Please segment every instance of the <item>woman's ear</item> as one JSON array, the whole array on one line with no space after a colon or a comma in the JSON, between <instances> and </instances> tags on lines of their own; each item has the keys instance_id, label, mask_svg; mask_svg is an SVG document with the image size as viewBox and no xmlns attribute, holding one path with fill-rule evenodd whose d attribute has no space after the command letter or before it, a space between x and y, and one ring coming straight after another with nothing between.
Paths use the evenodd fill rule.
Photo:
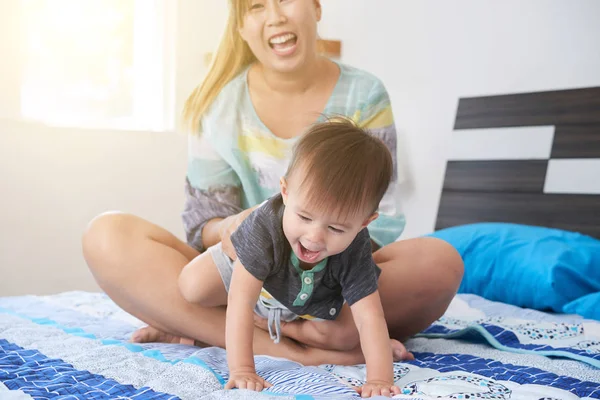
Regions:
<instances>
[{"instance_id":1,"label":"woman's ear","mask_svg":"<svg viewBox=\"0 0 600 400\"><path fill-rule=\"evenodd\" d=\"M318 22L321 20L322 16L322 10L321 1L319 0L314 0L314 4L316 9L316 18Z\"/></svg>"}]
</instances>

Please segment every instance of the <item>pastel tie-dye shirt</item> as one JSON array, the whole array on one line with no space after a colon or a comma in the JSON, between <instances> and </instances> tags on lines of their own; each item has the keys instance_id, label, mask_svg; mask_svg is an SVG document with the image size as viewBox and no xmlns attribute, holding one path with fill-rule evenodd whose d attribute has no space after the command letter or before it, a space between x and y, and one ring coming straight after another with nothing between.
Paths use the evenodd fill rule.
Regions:
<instances>
[{"instance_id":1,"label":"pastel tie-dye shirt","mask_svg":"<svg viewBox=\"0 0 600 400\"><path fill-rule=\"evenodd\" d=\"M202 119L200 135L190 135L186 191L187 199L183 220L189 244L202 251L201 230L210 219L230 216L242 210L263 202L280 190L279 182L286 170L291 157L292 147L298 138L284 139L275 136L260 120L251 101L247 83L247 70L226 85ZM364 71L342 64L338 64L341 72L337 83L321 117L341 115L351 118L361 127L365 128L373 135L383 140L392 153L395 169L391 184L379 207L379 218L369 225L369 231L373 240L381 246L391 243L399 237L405 227L405 219L398 202L397 136L389 97L383 84L378 78Z\"/></svg>"}]
</instances>

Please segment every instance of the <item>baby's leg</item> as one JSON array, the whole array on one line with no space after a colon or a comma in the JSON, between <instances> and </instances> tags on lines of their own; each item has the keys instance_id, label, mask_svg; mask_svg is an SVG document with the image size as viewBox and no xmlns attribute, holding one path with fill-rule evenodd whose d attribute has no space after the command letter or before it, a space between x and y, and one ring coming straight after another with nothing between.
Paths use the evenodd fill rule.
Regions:
<instances>
[{"instance_id":1,"label":"baby's leg","mask_svg":"<svg viewBox=\"0 0 600 400\"><path fill-rule=\"evenodd\" d=\"M210 249L195 258L187 265L183 269L179 277L178 284L182 295L188 302L200 305L204 307L213 307L222 306L227 304L227 291L222 277L222 273L228 276L230 281L232 269L226 264L217 266L213 257L211 249ZM220 264L226 260L219 260Z\"/></svg>"}]
</instances>

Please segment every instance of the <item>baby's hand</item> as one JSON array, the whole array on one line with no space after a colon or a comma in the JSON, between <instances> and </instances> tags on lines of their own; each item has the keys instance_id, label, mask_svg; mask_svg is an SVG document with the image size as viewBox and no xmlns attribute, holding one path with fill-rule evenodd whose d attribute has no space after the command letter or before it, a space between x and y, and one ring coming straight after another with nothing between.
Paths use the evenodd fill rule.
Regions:
<instances>
[{"instance_id":1,"label":"baby's hand","mask_svg":"<svg viewBox=\"0 0 600 400\"><path fill-rule=\"evenodd\" d=\"M239 373L232 373L228 382L225 386L225 390L235 388L242 389L246 389L255 391L259 392L266 388L273 386L255 373L249 372L241 372Z\"/></svg>"},{"instance_id":2,"label":"baby's hand","mask_svg":"<svg viewBox=\"0 0 600 400\"><path fill-rule=\"evenodd\" d=\"M400 394L400 389L396 386L388 382L378 381L367 381L367 383L361 387L356 388L357 392L361 395L362 398L368 398L374 396L385 396L390 397L397 394Z\"/></svg>"}]
</instances>

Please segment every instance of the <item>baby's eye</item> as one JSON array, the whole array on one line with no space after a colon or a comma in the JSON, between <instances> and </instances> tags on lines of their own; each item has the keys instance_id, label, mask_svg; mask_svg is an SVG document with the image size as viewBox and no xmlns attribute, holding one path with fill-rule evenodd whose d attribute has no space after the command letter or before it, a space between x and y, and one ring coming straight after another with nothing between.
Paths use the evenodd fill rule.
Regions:
<instances>
[{"instance_id":1,"label":"baby's eye","mask_svg":"<svg viewBox=\"0 0 600 400\"><path fill-rule=\"evenodd\" d=\"M300 214L297 214L298 216L302 221L309 222L311 221L311 219L307 217Z\"/></svg>"},{"instance_id":2,"label":"baby's eye","mask_svg":"<svg viewBox=\"0 0 600 400\"><path fill-rule=\"evenodd\" d=\"M333 232L339 234L345 233L344 232L344 231L340 229L330 226L329 229Z\"/></svg>"}]
</instances>

